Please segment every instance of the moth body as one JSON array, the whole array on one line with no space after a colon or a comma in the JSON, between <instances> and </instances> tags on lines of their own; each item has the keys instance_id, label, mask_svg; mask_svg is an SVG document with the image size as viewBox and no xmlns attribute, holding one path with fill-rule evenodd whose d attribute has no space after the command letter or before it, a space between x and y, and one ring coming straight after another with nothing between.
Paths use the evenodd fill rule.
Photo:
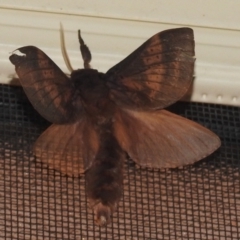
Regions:
<instances>
[{"instance_id":1,"label":"moth body","mask_svg":"<svg viewBox=\"0 0 240 240\"><path fill-rule=\"evenodd\" d=\"M92 69L83 69L72 72L71 77L74 85L79 91L82 101L87 121L90 122L97 134L99 145L96 155L92 162L91 167L86 172L86 190L89 200L90 205L95 214L95 219L98 225L104 225L110 222L110 217L116 208L122 193L123 169L123 162L125 154L114 135L113 122L115 111L117 111L117 106L109 98L109 91L104 82L104 74Z\"/></svg>"},{"instance_id":2,"label":"moth body","mask_svg":"<svg viewBox=\"0 0 240 240\"><path fill-rule=\"evenodd\" d=\"M185 94L192 82L195 58L194 57L194 37L193 30L189 28L179 28L159 32L150 38L127 57L110 69L104 74L90 68L91 53L78 32L80 47L85 69L74 70L69 78L46 54L36 47L30 46L19 48L20 55L13 53L10 57L10 61L15 65L15 69L25 92L33 106L44 118L53 123L49 128L44 131L34 144L34 152L35 156L50 167L70 176L78 176L84 172L86 176L86 190L90 205L94 211L96 223L101 226L105 225L110 222L110 218L117 206L121 196L123 185L123 163L126 152L139 166L154 168L172 168L194 163L212 153L220 146L221 142L216 134L202 126L192 121L162 109L179 100Z\"/></svg>"}]
</instances>

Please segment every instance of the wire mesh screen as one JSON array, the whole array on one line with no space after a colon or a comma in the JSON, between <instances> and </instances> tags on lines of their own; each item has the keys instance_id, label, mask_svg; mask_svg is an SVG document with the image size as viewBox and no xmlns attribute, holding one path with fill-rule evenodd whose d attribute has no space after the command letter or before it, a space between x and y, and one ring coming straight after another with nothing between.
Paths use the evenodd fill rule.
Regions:
<instances>
[{"instance_id":1,"label":"wire mesh screen","mask_svg":"<svg viewBox=\"0 0 240 240\"><path fill-rule=\"evenodd\" d=\"M175 169L150 169L140 167L130 159L125 160L124 173L124 192L117 211L113 214L112 223L104 227L95 226L92 211L88 207L85 191L85 180L83 175L78 178L67 177L56 171L50 169L45 165L37 161L32 152L32 145L36 139L49 125L31 106L21 88L1 85L0 90L0 227L0 239L132 239L240 239L240 109L236 107L197 103L178 103L172 106L169 110L193 120L209 128L219 135L222 141L222 146L217 152L193 165Z\"/></svg>"}]
</instances>

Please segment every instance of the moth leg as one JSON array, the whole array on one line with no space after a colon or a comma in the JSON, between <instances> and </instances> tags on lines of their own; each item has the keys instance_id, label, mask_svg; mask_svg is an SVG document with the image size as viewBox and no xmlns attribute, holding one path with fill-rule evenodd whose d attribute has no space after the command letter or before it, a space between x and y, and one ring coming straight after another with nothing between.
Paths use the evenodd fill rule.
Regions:
<instances>
[{"instance_id":1,"label":"moth leg","mask_svg":"<svg viewBox=\"0 0 240 240\"><path fill-rule=\"evenodd\" d=\"M90 64L91 58L91 53L89 49L82 39L80 30L78 30L78 36L80 45L80 49L84 63L84 68L86 69L91 68Z\"/></svg>"}]
</instances>

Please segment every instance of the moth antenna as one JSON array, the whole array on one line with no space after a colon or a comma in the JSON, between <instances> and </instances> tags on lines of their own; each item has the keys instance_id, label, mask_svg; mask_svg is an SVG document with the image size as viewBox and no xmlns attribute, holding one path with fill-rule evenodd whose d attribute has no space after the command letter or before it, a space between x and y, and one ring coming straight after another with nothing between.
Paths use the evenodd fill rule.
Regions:
<instances>
[{"instance_id":1,"label":"moth antenna","mask_svg":"<svg viewBox=\"0 0 240 240\"><path fill-rule=\"evenodd\" d=\"M80 49L84 63L84 68L86 69L91 68L90 64L91 58L91 53L89 49L82 39L80 30L78 30L78 36L80 45Z\"/></svg>"},{"instance_id":2,"label":"moth antenna","mask_svg":"<svg viewBox=\"0 0 240 240\"><path fill-rule=\"evenodd\" d=\"M70 62L66 49L65 43L64 30L61 22L60 24L60 38L61 50L64 61L69 71L72 72L73 70L73 69Z\"/></svg>"}]
</instances>

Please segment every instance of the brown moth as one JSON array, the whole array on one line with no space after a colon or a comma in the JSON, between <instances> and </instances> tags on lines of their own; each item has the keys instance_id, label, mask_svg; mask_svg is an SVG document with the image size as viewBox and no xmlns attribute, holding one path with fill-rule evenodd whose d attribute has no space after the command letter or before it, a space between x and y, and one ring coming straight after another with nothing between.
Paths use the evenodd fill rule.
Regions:
<instances>
[{"instance_id":1,"label":"brown moth","mask_svg":"<svg viewBox=\"0 0 240 240\"><path fill-rule=\"evenodd\" d=\"M127 57L105 73L101 73L94 69L90 69L91 53L79 34L80 46L85 68L72 71L71 76L66 76L52 60L39 49L33 46L28 46L17 49L23 54L12 54L9 59L14 65L24 90L33 106L44 118L53 123L37 140L34 146L34 153L43 162L69 176L77 176L85 171L86 181L86 190L90 205L94 212L96 223L102 226L110 222L111 216L116 209L123 190L123 163L127 153L136 163L144 167L157 168L173 168L193 163L205 157L215 151L220 145L220 139L214 133L202 126L192 121L162 109L177 101L185 94L192 82L194 65L194 41L193 30L189 28L179 28L163 31L153 36Z\"/></svg>"}]
</instances>

